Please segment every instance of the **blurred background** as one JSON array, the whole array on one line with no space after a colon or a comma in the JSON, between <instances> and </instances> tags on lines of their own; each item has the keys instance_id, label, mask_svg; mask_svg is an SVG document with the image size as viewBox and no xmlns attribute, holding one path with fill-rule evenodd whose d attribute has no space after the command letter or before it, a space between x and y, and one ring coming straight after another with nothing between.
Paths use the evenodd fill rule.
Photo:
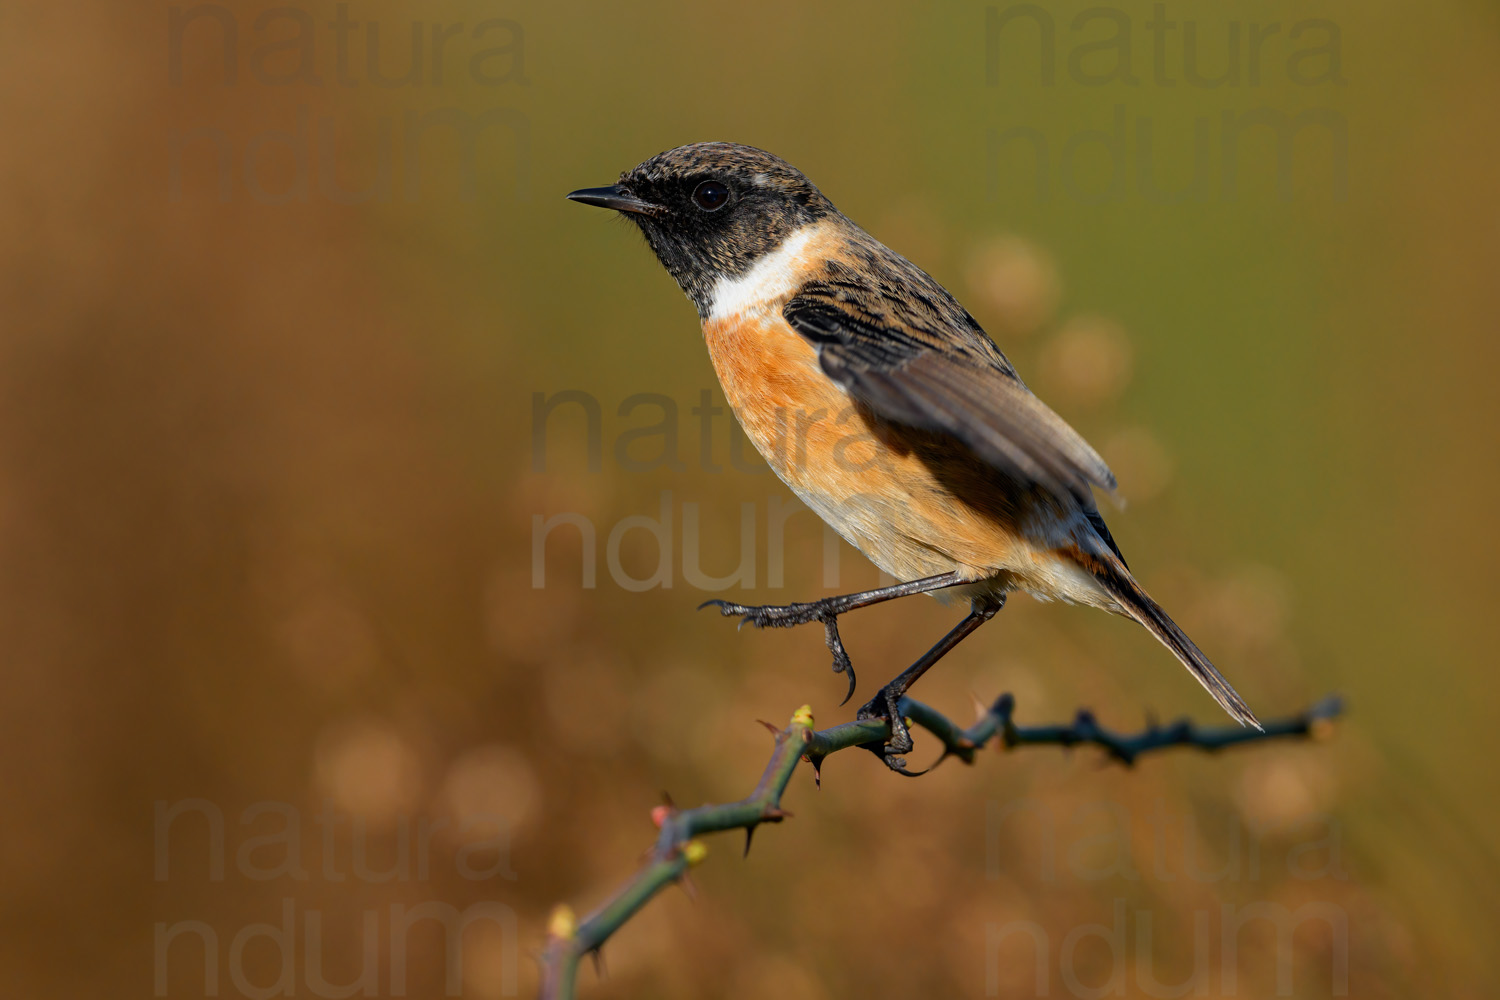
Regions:
<instances>
[{"instance_id":1,"label":"blurred background","mask_svg":"<svg viewBox=\"0 0 1500 1000\"><path fill-rule=\"evenodd\" d=\"M743 862L737 836L714 839L693 899L670 890L610 942L592 997L1103 996L1481 997L1496 977L1495 608L1497 403L1500 21L1489 3L1254 3L754 5L498 3L130 4L62 1L0 11L5 133L0 184L0 755L5 771L0 970L9 996L530 995L549 908L595 906L640 862L663 791L684 807L742 796L771 749L763 728L810 701L821 725L851 718L817 631L743 632L693 607L710 595L783 602L877 585L878 573L799 512L726 417L691 308L628 225L562 199L681 142L723 138L767 148L802 168L844 212L955 291L1045 399L1101 448L1130 502L1110 523L1139 576L1266 718L1341 691L1351 712L1330 741L1149 758L1130 772L1053 748L992 755L909 782L852 752L792 779L789 823L763 831ZM1084 705L1118 729L1183 715L1218 724L1217 710L1141 629L1093 612L1018 599L920 685L919 697L957 718L1011 690L1022 722L1063 721ZM954 611L918 598L844 619L864 697L952 625Z\"/></svg>"}]
</instances>

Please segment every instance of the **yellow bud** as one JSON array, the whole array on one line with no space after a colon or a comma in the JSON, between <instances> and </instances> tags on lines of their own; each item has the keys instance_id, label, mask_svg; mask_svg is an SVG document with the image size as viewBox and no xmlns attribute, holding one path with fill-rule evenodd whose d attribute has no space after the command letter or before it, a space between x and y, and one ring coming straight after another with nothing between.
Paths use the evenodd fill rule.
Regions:
<instances>
[{"instance_id":1,"label":"yellow bud","mask_svg":"<svg viewBox=\"0 0 1500 1000\"><path fill-rule=\"evenodd\" d=\"M558 939L569 940L575 936L577 929L577 921L574 912L566 905L557 905L552 912L548 924L548 933L550 937Z\"/></svg>"},{"instance_id":2,"label":"yellow bud","mask_svg":"<svg viewBox=\"0 0 1500 1000\"><path fill-rule=\"evenodd\" d=\"M804 705L795 712L792 718L792 724L812 728L814 723L812 710L810 705Z\"/></svg>"},{"instance_id":3,"label":"yellow bud","mask_svg":"<svg viewBox=\"0 0 1500 1000\"><path fill-rule=\"evenodd\" d=\"M689 866L697 866L707 857L708 847L700 840L695 839L689 841L681 847L681 852Z\"/></svg>"}]
</instances>

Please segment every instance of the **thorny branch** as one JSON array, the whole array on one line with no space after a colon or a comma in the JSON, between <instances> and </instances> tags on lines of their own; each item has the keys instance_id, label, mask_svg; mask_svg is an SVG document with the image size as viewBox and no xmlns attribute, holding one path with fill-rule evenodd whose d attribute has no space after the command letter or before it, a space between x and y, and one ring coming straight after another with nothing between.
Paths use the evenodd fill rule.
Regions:
<instances>
[{"instance_id":1,"label":"thorny branch","mask_svg":"<svg viewBox=\"0 0 1500 1000\"><path fill-rule=\"evenodd\" d=\"M810 706L799 708L784 731L764 722L775 734L775 748L758 784L742 801L683 810L661 805L652 814L661 830L647 863L606 902L580 921L566 905L556 907L549 922L547 943L542 954L542 1000L571 1000L575 995L577 972L584 955L598 956L603 943L663 888L681 879L708 854L700 835L743 828L747 853L754 830L762 823L779 822L791 815L780 807L781 796L799 762L808 760L818 781L822 761L834 752L860 746L878 752L889 736L889 723L883 719L860 720L815 732ZM1268 723L1262 731L1230 726L1201 728L1186 719L1165 727L1153 723L1136 735L1117 734L1099 725L1090 711L1080 710L1071 724L1026 727L1013 723L1014 697L1005 693L970 728L964 729L933 708L906 697L899 703L903 717L935 735L944 745L939 762L951 756L971 764L977 750L993 739L1002 751L1025 745L1098 746L1111 758L1129 767L1143 753L1179 746L1211 752L1237 744L1289 737L1323 737L1342 710L1338 697L1327 698L1294 717Z\"/></svg>"}]
</instances>

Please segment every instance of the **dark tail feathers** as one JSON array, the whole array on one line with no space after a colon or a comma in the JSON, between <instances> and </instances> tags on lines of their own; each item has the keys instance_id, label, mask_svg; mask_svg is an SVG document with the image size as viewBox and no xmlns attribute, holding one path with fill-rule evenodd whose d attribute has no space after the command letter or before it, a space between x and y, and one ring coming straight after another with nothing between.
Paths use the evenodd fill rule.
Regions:
<instances>
[{"instance_id":1,"label":"dark tail feathers","mask_svg":"<svg viewBox=\"0 0 1500 1000\"><path fill-rule=\"evenodd\" d=\"M1243 700L1207 657L1170 617L1139 585L1120 561L1110 556L1102 555L1085 560L1085 566L1134 619L1144 626L1181 661L1227 713L1241 724L1259 729L1263 728Z\"/></svg>"}]
</instances>

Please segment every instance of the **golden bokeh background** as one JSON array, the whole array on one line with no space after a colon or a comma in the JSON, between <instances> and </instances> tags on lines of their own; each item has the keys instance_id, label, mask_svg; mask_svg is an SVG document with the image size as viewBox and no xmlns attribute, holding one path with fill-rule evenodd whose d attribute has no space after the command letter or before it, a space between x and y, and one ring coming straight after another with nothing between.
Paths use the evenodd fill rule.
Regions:
<instances>
[{"instance_id":1,"label":"golden bokeh background","mask_svg":"<svg viewBox=\"0 0 1500 1000\"><path fill-rule=\"evenodd\" d=\"M692 899L671 890L611 941L591 997L1166 996L1174 983L1214 996L1484 997L1496 978L1495 609L1500 221L1500 18L1478 0L1391 3L1016 5L432 3L162 5L64 1L8 6L0 18L3 327L0 333L0 745L6 775L0 975L14 997L200 995L336 995L331 985L371 983L374 995L529 996L549 908L594 905L639 863L662 791L688 806L748 792L770 748L762 727L809 701L823 725L850 717L815 630L755 633L700 613L692 571L728 577L748 552L760 601L826 594L824 533L803 513L770 546L767 520L789 494L765 471L739 468L729 419L692 413L715 384L689 306L628 226L563 200L664 148L719 138L767 147L805 170L846 213L959 294L1039 392L1104 451L1131 505L1110 520L1137 573L1265 717L1294 712L1331 690L1350 699L1333 741L1151 758L1129 773L1084 752L1038 749L904 781L857 752L792 779L789 823L763 831L745 862L735 838L715 838ZM1063 721L1082 705L1120 729L1155 715L1221 721L1179 667L1138 628L1090 612L1018 599L920 686L919 697L966 722L975 701L1014 691L1021 722ZM845 619L864 697L943 632L954 612L919 598ZM394 940L390 922L437 904L482 907L452 954L436 921ZM591 469L585 405L559 405L537 435L536 400L570 390L598 405L601 460ZM653 534L620 528L670 516L669 587L627 588L659 567ZM622 409L643 392L674 402L677 463L662 463L661 405ZM876 572L846 548L837 561L843 590L875 585Z\"/></svg>"}]
</instances>

